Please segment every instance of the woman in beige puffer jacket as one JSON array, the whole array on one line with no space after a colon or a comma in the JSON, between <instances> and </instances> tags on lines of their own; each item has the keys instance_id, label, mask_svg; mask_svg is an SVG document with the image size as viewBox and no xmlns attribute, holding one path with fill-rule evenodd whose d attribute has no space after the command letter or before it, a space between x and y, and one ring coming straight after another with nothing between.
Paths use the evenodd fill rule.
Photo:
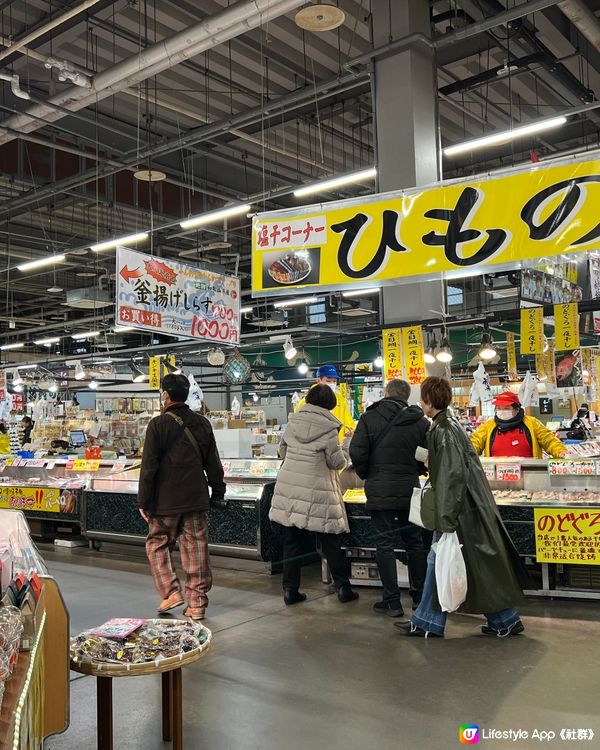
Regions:
<instances>
[{"instance_id":1,"label":"woman in beige puffer jacket","mask_svg":"<svg viewBox=\"0 0 600 750\"><path fill-rule=\"evenodd\" d=\"M335 394L328 385L319 385L312 388L306 396L306 405L291 417L282 439L280 454L284 461L278 475L269 516L271 520L284 526L283 575L284 600L287 605L306 600L306 595L299 593L301 558L306 552L306 537L309 531L316 534L318 552L326 558L341 602L351 601L359 597L350 587L348 562L340 546L340 534L347 532L349 528L340 485L339 472L349 464L348 452L338 443L338 432L342 424L330 411L336 404Z\"/></svg>"}]
</instances>

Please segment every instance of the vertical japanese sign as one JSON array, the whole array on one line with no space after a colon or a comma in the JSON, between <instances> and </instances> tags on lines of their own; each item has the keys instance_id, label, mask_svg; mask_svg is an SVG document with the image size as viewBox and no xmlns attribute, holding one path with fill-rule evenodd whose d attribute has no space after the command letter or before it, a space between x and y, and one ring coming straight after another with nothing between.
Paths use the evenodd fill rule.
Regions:
<instances>
[{"instance_id":1,"label":"vertical japanese sign","mask_svg":"<svg viewBox=\"0 0 600 750\"><path fill-rule=\"evenodd\" d=\"M600 565L600 508L581 508L577 509L559 508L534 508L534 514L536 545L536 561L543 563L561 563L595 565Z\"/></svg>"},{"instance_id":2,"label":"vertical japanese sign","mask_svg":"<svg viewBox=\"0 0 600 750\"><path fill-rule=\"evenodd\" d=\"M117 247L117 277L116 322L120 325L125 325L178 337L187 337L225 344L238 345L240 338L240 283L238 278L202 269L175 261L153 257L122 247Z\"/></svg>"},{"instance_id":3,"label":"vertical japanese sign","mask_svg":"<svg viewBox=\"0 0 600 750\"><path fill-rule=\"evenodd\" d=\"M161 378L161 361L159 357L154 356L149 358L149 388L152 390L157 390L160 388Z\"/></svg>"},{"instance_id":4,"label":"vertical japanese sign","mask_svg":"<svg viewBox=\"0 0 600 750\"><path fill-rule=\"evenodd\" d=\"M515 336L512 332L508 332L506 337L507 353L507 369L510 379L516 380L518 375L515 340Z\"/></svg>"},{"instance_id":5,"label":"vertical japanese sign","mask_svg":"<svg viewBox=\"0 0 600 750\"><path fill-rule=\"evenodd\" d=\"M543 307L539 306L523 308L521 311L520 351L522 355L535 354L539 354L543 353L544 343Z\"/></svg>"},{"instance_id":6,"label":"vertical japanese sign","mask_svg":"<svg viewBox=\"0 0 600 750\"><path fill-rule=\"evenodd\" d=\"M544 371L547 378L547 384L550 386L556 387L557 381L555 355L555 345L554 341L549 341L547 350L544 354Z\"/></svg>"},{"instance_id":7,"label":"vertical japanese sign","mask_svg":"<svg viewBox=\"0 0 600 750\"><path fill-rule=\"evenodd\" d=\"M554 305L555 332L555 345L556 351L570 351L578 348L580 344L578 303L568 303L570 304Z\"/></svg>"},{"instance_id":8,"label":"vertical japanese sign","mask_svg":"<svg viewBox=\"0 0 600 750\"><path fill-rule=\"evenodd\" d=\"M6 396L6 371L2 369L0 372L0 401L4 400Z\"/></svg>"},{"instance_id":9,"label":"vertical japanese sign","mask_svg":"<svg viewBox=\"0 0 600 750\"><path fill-rule=\"evenodd\" d=\"M589 272L591 292L591 299L596 299L600 298L600 256L596 255L592 255L589 260ZM593 332L596 334L600 334L600 311L593 311Z\"/></svg>"},{"instance_id":10,"label":"vertical japanese sign","mask_svg":"<svg viewBox=\"0 0 600 750\"><path fill-rule=\"evenodd\" d=\"M592 364L593 360L592 355L592 349L588 347L586 348L580 348L581 364L583 381L586 386L591 384L592 374Z\"/></svg>"},{"instance_id":11,"label":"vertical japanese sign","mask_svg":"<svg viewBox=\"0 0 600 750\"><path fill-rule=\"evenodd\" d=\"M421 325L401 328L404 360L404 371L407 382L412 385L420 385L426 376L424 356L423 335Z\"/></svg>"},{"instance_id":12,"label":"vertical japanese sign","mask_svg":"<svg viewBox=\"0 0 600 750\"><path fill-rule=\"evenodd\" d=\"M394 329L387 329L382 332L383 341L384 375L384 384L390 380L403 377L401 335L401 331L398 327Z\"/></svg>"}]
</instances>

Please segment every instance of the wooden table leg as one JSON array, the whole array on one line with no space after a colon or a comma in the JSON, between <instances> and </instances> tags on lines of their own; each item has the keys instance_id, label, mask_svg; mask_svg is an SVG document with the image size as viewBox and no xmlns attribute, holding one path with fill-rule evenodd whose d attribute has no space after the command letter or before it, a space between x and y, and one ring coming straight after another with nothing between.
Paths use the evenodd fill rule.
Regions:
<instances>
[{"instance_id":1,"label":"wooden table leg","mask_svg":"<svg viewBox=\"0 0 600 750\"><path fill-rule=\"evenodd\" d=\"M181 668L172 671L172 705L173 733L172 744L173 750L183 750L182 717L182 673Z\"/></svg>"},{"instance_id":2,"label":"wooden table leg","mask_svg":"<svg viewBox=\"0 0 600 750\"><path fill-rule=\"evenodd\" d=\"M98 750L113 750L113 716L112 693L112 678L97 676L97 746Z\"/></svg>"},{"instance_id":3,"label":"wooden table leg","mask_svg":"<svg viewBox=\"0 0 600 750\"><path fill-rule=\"evenodd\" d=\"M162 672L162 718L163 740L170 742L173 738L173 687L172 672Z\"/></svg>"}]
</instances>

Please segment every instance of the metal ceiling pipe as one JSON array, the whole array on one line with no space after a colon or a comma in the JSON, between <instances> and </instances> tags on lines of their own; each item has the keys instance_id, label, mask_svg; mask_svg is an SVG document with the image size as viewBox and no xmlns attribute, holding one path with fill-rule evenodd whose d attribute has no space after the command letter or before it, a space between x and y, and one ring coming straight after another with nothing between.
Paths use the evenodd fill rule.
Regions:
<instances>
[{"instance_id":1,"label":"metal ceiling pipe","mask_svg":"<svg viewBox=\"0 0 600 750\"><path fill-rule=\"evenodd\" d=\"M600 50L600 22L590 8L581 0L563 0L557 4L563 13L579 31L596 49Z\"/></svg>"},{"instance_id":2,"label":"metal ceiling pipe","mask_svg":"<svg viewBox=\"0 0 600 750\"><path fill-rule=\"evenodd\" d=\"M71 111L77 111L132 86L203 52L262 25L304 4L304 0L244 0L174 35L143 50L93 77L91 89L72 86L49 100L49 104L57 105ZM39 129L42 125L32 117L43 118L48 124L64 117L64 113L45 105L37 105L23 113L9 118L3 123L5 127L27 133ZM10 133L0 133L0 144L12 140Z\"/></svg>"},{"instance_id":3,"label":"metal ceiling pipe","mask_svg":"<svg viewBox=\"0 0 600 750\"><path fill-rule=\"evenodd\" d=\"M100 0L84 0L84 2L76 7L71 9L52 20L43 26L31 32L15 42L0 52L0 61L21 50L28 44L34 41L48 32L61 25L68 20L81 13L98 3Z\"/></svg>"}]
</instances>

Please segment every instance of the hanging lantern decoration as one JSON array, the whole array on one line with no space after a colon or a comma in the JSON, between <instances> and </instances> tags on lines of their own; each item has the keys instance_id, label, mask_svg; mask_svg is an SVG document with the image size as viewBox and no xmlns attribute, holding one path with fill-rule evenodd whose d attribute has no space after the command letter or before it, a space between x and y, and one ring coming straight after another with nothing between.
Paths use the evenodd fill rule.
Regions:
<instances>
[{"instance_id":1,"label":"hanging lantern decoration","mask_svg":"<svg viewBox=\"0 0 600 750\"><path fill-rule=\"evenodd\" d=\"M244 356L240 354L239 350L236 348L231 355L228 356L223 367L223 377L226 382L233 385L245 383L250 377L252 369L250 363Z\"/></svg>"}]
</instances>

